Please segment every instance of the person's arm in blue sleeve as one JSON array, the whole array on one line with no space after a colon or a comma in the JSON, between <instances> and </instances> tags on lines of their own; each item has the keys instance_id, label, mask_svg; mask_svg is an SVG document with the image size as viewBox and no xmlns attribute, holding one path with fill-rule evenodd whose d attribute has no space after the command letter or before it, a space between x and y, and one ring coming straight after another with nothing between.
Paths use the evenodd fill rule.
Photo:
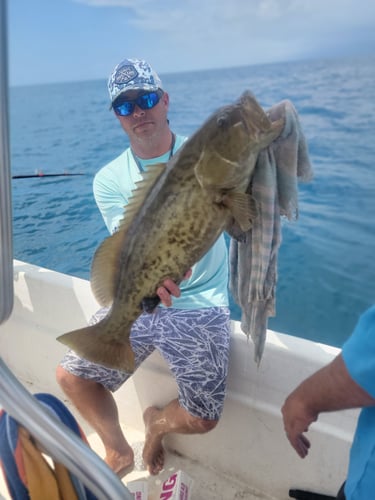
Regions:
<instances>
[{"instance_id":1,"label":"person's arm in blue sleeve","mask_svg":"<svg viewBox=\"0 0 375 500\"><path fill-rule=\"evenodd\" d=\"M328 412L354 408L361 408L375 405L375 394L370 387L370 383L375 377L375 306L362 316L353 334L343 347L343 351L330 363L316 372L305 380L287 397L281 410L286 434L289 441L300 457L304 458L308 453L310 443L304 433L308 431L310 424L316 421L321 412Z\"/></svg>"},{"instance_id":2,"label":"person's arm in blue sleeve","mask_svg":"<svg viewBox=\"0 0 375 500\"><path fill-rule=\"evenodd\" d=\"M121 193L113 181L109 179L105 179L105 183L101 180L100 176L96 175L93 184L93 191L95 200L101 214L108 230L112 234L118 230L119 224L124 216L125 211L125 207L128 202L127 198Z\"/></svg>"}]
</instances>

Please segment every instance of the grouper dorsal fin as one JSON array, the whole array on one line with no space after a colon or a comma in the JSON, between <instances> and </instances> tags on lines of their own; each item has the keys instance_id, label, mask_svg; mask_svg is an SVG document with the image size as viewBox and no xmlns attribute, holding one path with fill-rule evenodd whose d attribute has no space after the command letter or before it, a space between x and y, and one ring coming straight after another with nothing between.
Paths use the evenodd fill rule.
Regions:
<instances>
[{"instance_id":1,"label":"grouper dorsal fin","mask_svg":"<svg viewBox=\"0 0 375 500\"><path fill-rule=\"evenodd\" d=\"M116 264L118 264L120 255L123 236L120 232L117 232L104 240L97 249L94 255L91 267L91 277L90 282L92 291L96 299L101 306L108 306L112 303L115 293L116 279Z\"/></svg>"},{"instance_id":2,"label":"grouper dorsal fin","mask_svg":"<svg viewBox=\"0 0 375 500\"><path fill-rule=\"evenodd\" d=\"M104 240L97 249L94 255L91 267L91 288L94 295L99 304L106 307L112 303L116 293L120 266L120 260L121 254L126 245L126 238L128 230L135 217L144 203L149 193L159 178L166 170L166 163L160 163L149 166L142 179L136 183L136 187L132 192L128 204L125 209L124 216L120 222L118 231Z\"/></svg>"}]
</instances>

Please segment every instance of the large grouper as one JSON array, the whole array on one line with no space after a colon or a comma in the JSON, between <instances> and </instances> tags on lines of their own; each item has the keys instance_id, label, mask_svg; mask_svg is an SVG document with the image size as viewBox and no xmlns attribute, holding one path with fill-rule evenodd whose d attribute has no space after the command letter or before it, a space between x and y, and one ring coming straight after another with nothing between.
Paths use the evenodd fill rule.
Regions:
<instances>
[{"instance_id":1,"label":"large grouper","mask_svg":"<svg viewBox=\"0 0 375 500\"><path fill-rule=\"evenodd\" d=\"M149 313L160 303L155 291L168 277L179 284L188 270L207 252L224 230L234 227L244 232L249 230L256 215L256 207L252 198L246 191L251 179L259 152L277 138L284 125L283 120L272 122L251 93L247 91L235 103L221 108L211 115L208 119L166 164L157 164L150 166L130 198L118 231L103 241L96 251L93 259L91 273L91 287L96 298L101 305L111 305L107 316L95 325L85 327L59 336L58 340L67 345L84 358L108 367L130 372L134 371L134 356L129 339L132 325L145 308Z\"/></svg>"}]
</instances>

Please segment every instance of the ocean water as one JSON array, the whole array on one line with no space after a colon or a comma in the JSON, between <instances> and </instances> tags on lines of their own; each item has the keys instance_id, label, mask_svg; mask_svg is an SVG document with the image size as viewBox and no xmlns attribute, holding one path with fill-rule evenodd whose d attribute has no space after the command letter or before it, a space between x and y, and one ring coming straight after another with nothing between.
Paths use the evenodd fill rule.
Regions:
<instances>
[{"instance_id":1,"label":"ocean water","mask_svg":"<svg viewBox=\"0 0 375 500\"><path fill-rule=\"evenodd\" d=\"M269 320L269 327L281 332L338 346L349 336L360 314L375 301L375 139L375 56L366 58L299 62L173 74L161 75L171 99L170 122L174 132L191 135L215 109L234 100L246 89L251 90L265 109L286 98L292 101L298 112L308 143L315 176L312 182L300 185L298 222L283 222L282 236L283 240L279 253L276 317ZM15 258L87 279L94 250L107 233L92 194L92 180L96 171L128 146L127 139L108 107L106 84L104 80L10 88L11 159L13 175L72 173L84 174L76 176L13 179L14 247ZM232 305L233 318L238 318L238 309Z\"/></svg>"}]
</instances>

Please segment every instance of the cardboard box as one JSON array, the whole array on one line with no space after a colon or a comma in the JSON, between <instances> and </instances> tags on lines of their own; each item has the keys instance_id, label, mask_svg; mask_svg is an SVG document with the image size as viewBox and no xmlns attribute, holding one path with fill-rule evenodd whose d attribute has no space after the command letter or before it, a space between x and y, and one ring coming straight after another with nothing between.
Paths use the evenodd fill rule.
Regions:
<instances>
[{"instance_id":1,"label":"cardboard box","mask_svg":"<svg viewBox=\"0 0 375 500\"><path fill-rule=\"evenodd\" d=\"M133 480L135 481L128 482L126 485L129 491L133 494L134 500L148 500L148 485L146 480Z\"/></svg>"},{"instance_id":2,"label":"cardboard box","mask_svg":"<svg viewBox=\"0 0 375 500\"><path fill-rule=\"evenodd\" d=\"M179 470L162 483L161 487L161 491L159 496L159 500L192 500L192 493L193 479L184 472Z\"/></svg>"}]
</instances>

